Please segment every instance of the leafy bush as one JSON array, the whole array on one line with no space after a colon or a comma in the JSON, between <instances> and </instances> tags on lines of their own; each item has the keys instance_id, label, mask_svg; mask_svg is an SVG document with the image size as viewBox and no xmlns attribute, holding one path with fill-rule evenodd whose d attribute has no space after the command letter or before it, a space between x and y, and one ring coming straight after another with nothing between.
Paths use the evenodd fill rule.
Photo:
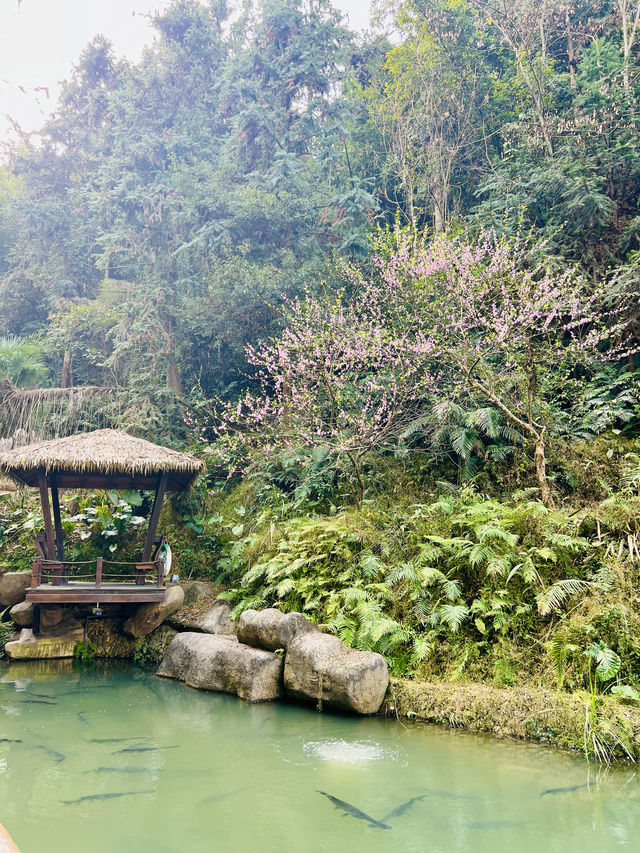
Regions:
<instances>
[{"instance_id":1,"label":"leafy bush","mask_svg":"<svg viewBox=\"0 0 640 853\"><path fill-rule=\"evenodd\" d=\"M376 650L387 656L396 672L414 671L423 660L438 660L441 650L456 647L466 655L459 672L509 637L522 636L539 629L569 602L606 588L612 582L601 561L602 549L579 534L580 519L574 521L534 500L506 503L485 499L467 487L454 495L444 495L431 504L370 505L329 516L280 518L269 508L233 528L218 568L233 585L226 596L236 604L236 611L276 604L283 609L306 612L353 647ZM504 680L512 677L503 664Z\"/></svg>"}]
</instances>

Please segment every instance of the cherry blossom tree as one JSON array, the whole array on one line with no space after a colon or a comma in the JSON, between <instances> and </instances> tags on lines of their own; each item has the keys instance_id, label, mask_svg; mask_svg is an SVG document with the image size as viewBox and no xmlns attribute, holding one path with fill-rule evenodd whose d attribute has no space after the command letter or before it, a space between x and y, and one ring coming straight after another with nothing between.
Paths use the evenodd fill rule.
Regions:
<instances>
[{"instance_id":1,"label":"cherry blossom tree","mask_svg":"<svg viewBox=\"0 0 640 853\"><path fill-rule=\"evenodd\" d=\"M414 323L413 353L427 359L436 359L441 371L459 391L479 394L496 407L532 446L537 481L544 504L553 506L553 498L546 471L546 451L549 423L541 388L541 378L553 372L560 375L582 364L623 356L622 347L611 344L618 339L624 323L603 309L603 290L590 284L571 267L557 274L533 258L524 239L499 238L491 232L482 232L476 240L440 235L428 243L418 244L408 232L379 235L374 262L386 291L396 302L400 293L405 323ZM624 316L625 306L618 311L618 316ZM362 288L369 287L359 276Z\"/></svg>"},{"instance_id":2,"label":"cherry blossom tree","mask_svg":"<svg viewBox=\"0 0 640 853\"><path fill-rule=\"evenodd\" d=\"M263 453L288 447L323 448L337 458L344 455L351 464L353 493L359 502L364 494L363 463L369 453L397 446L398 435L440 395L451 392L485 397L529 442L542 499L550 507L554 502L547 475L548 421L540 381L545 373L575 370L578 364L622 354L610 345L623 326L603 313L601 290L593 290L572 268L556 273L533 261L524 240L501 238L487 232L472 241L463 236L438 235L429 242L409 230L398 230L378 234L369 275L352 266L343 270L349 286L337 294L287 302L284 332L277 338L246 350L261 384L261 393L247 393L235 404L224 407L217 430L221 448L248 451L259 448Z\"/></svg>"},{"instance_id":3,"label":"cherry blossom tree","mask_svg":"<svg viewBox=\"0 0 640 853\"><path fill-rule=\"evenodd\" d=\"M416 358L413 335L389 322L383 302L377 299L379 288L377 284L364 281L351 298L342 292L328 299L308 298L286 303L287 325L280 337L247 350L248 361L256 369L261 385L261 394L247 393L234 405L227 405L222 412L217 431L220 438L219 449L243 454L257 447L263 454L289 447L322 448L338 460L343 456L349 461L352 474L350 482L357 502L364 495L363 464L368 454L392 446L396 435L422 410L425 397L437 387L433 363Z\"/></svg>"}]
</instances>

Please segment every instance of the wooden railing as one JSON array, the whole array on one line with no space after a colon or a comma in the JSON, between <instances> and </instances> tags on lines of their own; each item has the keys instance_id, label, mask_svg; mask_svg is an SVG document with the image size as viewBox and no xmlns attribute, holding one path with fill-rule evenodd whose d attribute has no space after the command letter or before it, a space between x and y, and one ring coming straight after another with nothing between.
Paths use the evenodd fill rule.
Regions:
<instances>
[{"instance_id":1,"label":"wooden railing","mask_svg":"<svg viewBox=\"0 0 640 853\"><path fill-rule=\"evenodd\" d=\"M164 560L160 558L152 561L129 563L112 561L99 557L94 561L85 561L81 562L48 560L37 556L33 561L31 584L32 590L45 583L49 583L54 586L68 584L70 580L89 582L93 579L95 588L101 588L103 583L129 583L138 586L147 584L147 574L153 572L155 577L152 583L158 588L164 588ZM113 572L108 570L110 566L129 567L129 572ZM95 566L95 570L83 572L81 568Z\"/></svg>"}]
</instances>

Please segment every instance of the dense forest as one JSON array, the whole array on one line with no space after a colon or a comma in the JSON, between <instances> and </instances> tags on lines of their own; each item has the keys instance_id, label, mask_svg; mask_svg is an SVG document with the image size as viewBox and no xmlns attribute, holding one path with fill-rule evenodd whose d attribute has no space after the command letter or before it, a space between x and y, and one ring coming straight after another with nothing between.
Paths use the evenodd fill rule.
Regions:
<instances>
[{"instance_id":1,"label":"dense forest","mask_svg":"<svg viewBox=\"0 0 640 853\"><path fill-rule=\"evenodd\" d=\"M233 13L224 0L179 0L153 18L156 39L137 64L119 58L99 35L84 49L56 109L38 133L22 133L6 148L0 173L0 437L6 445L108 425L203 456L208 472L188 499L175 500L169 518L181 572L218 579L239 607L272 605L304 611L355 647L381 650L397 673L431 679L548 684L640 701L640 146L640 5L629 0L413 0L378 5L375 30L356 35L327 0L262 0ZM116 548L105 529L126 534L131 504L94 494L65 525L80 554L87 544ZM16 560L29 559L25 536L38 520L25 497L0 502L0 542Z\"/></svg>"}]
</instances>

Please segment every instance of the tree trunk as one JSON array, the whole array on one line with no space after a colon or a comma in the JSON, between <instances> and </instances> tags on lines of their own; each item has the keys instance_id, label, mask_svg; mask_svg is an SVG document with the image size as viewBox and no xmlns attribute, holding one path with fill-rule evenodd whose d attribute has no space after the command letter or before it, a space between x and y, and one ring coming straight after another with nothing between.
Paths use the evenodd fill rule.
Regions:
<instances>
[{"instance_id":1,"label":"tree trunk","mask_svg":"<svg viewBox=\"0 0 640 853\"><path fill-rule=\"evenodd\" d=\"M545 447L544 430L536 437L534 455L536 475L541 494L542 501L546 507L553 508L555 505L549 484L546 474L546 464Z\"/></svg>"},{"instance_id":2,"label":"tree trunk","mask_svg":"<svg viewBox=\"0 0 640 853\"><path fill-rule=\"evenodd\" d=\"M70 350L65 350L63 358L61 373L60 387L65 388L69 388L73 387L72 358Z\"/></svg>"},{"instance_id":3,"label":"tree trunk","mask_svg":"<svg viewBox=\"0 0 640 853\"><path fill-rule=\"evenodd\" d=\"M577 63L575 47L570 17L569 6L567 6L565 10L565 16L567 32L567 41L568 63L570 75L570 82L571 88L575 90L577 87L577 77L576 73Z\"/></svg>"},{"instance_id":4,"label":"tree trunk","mask_svg":"<svg viewBox=\"0 0 640 853\"><path fill-rule=\"evenodd\" d=\"M445 231L446 217L445 205L446 201L445 192L441 185L435 184L433 191L434 221L434 229L435 233L441 233Z\"/></svg>"},{"instance_id":5,"label":"tree trunk","mask_svg":"<svg viewBox=\"0 0 640 853\"><path fill-rule=\"evenodd\" d=\"M181 383L180 375L174 360L171 358L167 366L166 382L167 388L171 389L179 399L183 397L183 391Z\"/></svg>"}]
</instances>

